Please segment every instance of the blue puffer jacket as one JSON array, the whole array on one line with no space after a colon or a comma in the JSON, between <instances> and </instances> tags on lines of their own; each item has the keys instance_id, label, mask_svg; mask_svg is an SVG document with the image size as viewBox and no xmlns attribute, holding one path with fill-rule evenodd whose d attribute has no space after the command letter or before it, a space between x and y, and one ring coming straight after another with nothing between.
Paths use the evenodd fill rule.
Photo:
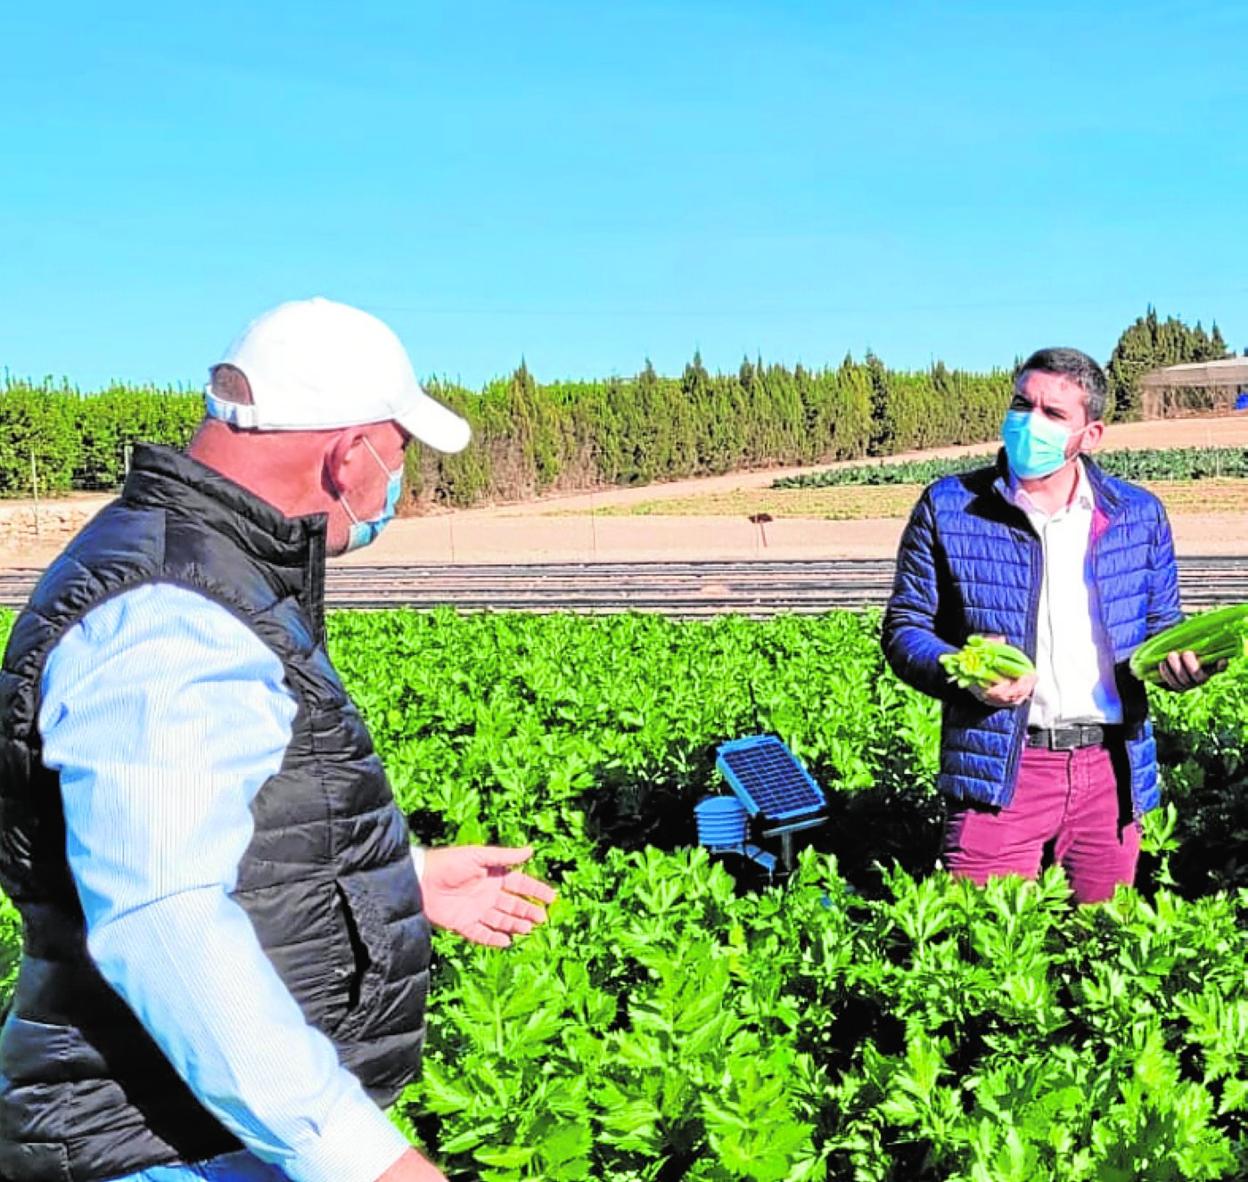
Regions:
<instances>
[{"instance_id":1,"label":"blue puffer jacket","mask_svg":"<svg viewBox=\"0 0 1248 1182\"><path fill-rule=\"evenodd\" d=\"M905 682L943 702L939 789L949 796L1001 807L1013 798L1029 706L991 708L949 682L937 658L961 646L971 634L1000 634L1035 660L1036 626L1043 561L1041 543L1024 514L1008 500L1004 452L995 466L937 480L923 492L900 543L893 591L884 617L883 644L888 663ZM1101 620L1112 645L1117 686L1122 700L1133 813L1138 817L1159 805L1155 749L1144 686L1128 671L1127 658L1141 642L1182 618L1170 527L1161 503L1144 489L1110 476L1084 457L1095 500L1090 560Z\"/></svg>"}]
</instances>

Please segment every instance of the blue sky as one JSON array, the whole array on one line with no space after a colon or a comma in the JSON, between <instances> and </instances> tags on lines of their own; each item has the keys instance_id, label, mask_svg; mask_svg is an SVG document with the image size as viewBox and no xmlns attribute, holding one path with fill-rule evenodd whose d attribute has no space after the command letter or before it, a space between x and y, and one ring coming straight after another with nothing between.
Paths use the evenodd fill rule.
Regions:
<instances>
[{"instance_id":1,"label":"blue sky","mask_svg":"<svg viewBox=\"0 0 1248 1182\"><path fill-rule=\"evenodd\" d=\"M404 338L418 370L478 385L525 359L541 380L635 373L647 355L661 372L677 372L696 347L712 369L735 369L743 354L819 366L872 348L892 366L921 367L937 356L964 368L985 369L1047 344L1075 344L1105 359L1120 330L1146 308L1219 323L1233 348L1248 348L1248 70L1238 58L1248 30L1244 2L859 4L712 0L618 3L217 0L213 5L67 1L0 10L0 366L19 376L63 375L87 389L117 379L195 384L247 319L282 299L323 293L382 315Z\"/></svg>"}]
</instances>

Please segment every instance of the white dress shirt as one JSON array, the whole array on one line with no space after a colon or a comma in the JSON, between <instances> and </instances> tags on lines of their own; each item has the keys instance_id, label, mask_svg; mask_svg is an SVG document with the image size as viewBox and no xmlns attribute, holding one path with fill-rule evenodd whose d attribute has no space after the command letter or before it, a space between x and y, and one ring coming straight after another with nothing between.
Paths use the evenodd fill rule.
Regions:
<instances>
[{"instance_id":1,"label":"white dress shirt","mask_svg":"<svg viewBox=\"0 0 1248 1182\"><path fill-rule=\"evenodd\" d=\"M1049 728L1078 721L1114 724L1122 722L1122 707L1114 676L1112 650L1100 620L1098 593L1091 575L1090 548L1095 508L1093 489L1080 459L1076 486L1071 501L1050 515L1037 507L1011 475L1010 492L1014 504L1026 514L1042 545L1043 569L1037 621L1036 684L1027 721L1031 727Z\"/></svg>"}]
</instances>

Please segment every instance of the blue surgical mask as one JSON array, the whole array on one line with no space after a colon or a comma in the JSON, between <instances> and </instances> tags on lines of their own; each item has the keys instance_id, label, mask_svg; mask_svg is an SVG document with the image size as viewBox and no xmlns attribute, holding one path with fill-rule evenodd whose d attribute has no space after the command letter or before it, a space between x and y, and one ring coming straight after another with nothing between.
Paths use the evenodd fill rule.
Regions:
<instances>
[{"instance_id":1,"label":"blue surgical mask","mask_svg":"<svg viewBox=\"0 0 1248 1182\"><path fill-rule=\"evenodd\" d=\"M402 467L392 471L388 469L368 439L364 437L363 442L372 456L388 477L386 501L378 517L362 521L356 516L345 495L339 495L344 509L351 521L345 553L370 545L394 516L401 493L404 471Z\"/></svg>"},{"instance_id":2,"label":"blue surgical mask","mask_svg":"<svg viewBox=\"0 0 1248 1182\"><path fill-rule=\"evenodd\" d=\"M1002 430L1002 437L1010 469L1019 479L1039 479L1056 471L1067 462L1066 452L1071 438L1071 431L1032 411L1011 410L1006 413Z\"/></svg>"}]
</instances>

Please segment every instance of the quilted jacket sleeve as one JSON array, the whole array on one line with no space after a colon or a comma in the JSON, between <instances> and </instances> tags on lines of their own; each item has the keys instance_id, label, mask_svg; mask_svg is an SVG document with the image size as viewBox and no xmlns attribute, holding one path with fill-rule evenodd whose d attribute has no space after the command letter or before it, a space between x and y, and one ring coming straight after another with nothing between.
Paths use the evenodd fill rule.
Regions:
<instances>
[{"instance_id":1,"label":"quilted jacket sleeve","mask_svg":"<svg viewBox=\"0 0 1248 1182\"><path fill-rule=\"evenodd\" d=\"M1147 636L1153 636L1181 620L1183 616L1180 605L1177 568L1170 525L1163 506L1157 501L1155 507L1157 518L1149 559L1149 593L1147 609Z\"/></svg>"},{"instance_id":2,"label":"quilted jacket sleeve","mask_svg":"<svg viewBox=\"0 0 1248 1182\"><path fill-rule=\"evenodd\" d=\"M945 700L966 696L948 680L937 658L957 647L938 637L936 629L940 592L935 521L929 488L921 497L912 513L899 545L893 589L884 616L882 642L887 662L903 681L928 695Z\"/></svg>"}]
</instances>

